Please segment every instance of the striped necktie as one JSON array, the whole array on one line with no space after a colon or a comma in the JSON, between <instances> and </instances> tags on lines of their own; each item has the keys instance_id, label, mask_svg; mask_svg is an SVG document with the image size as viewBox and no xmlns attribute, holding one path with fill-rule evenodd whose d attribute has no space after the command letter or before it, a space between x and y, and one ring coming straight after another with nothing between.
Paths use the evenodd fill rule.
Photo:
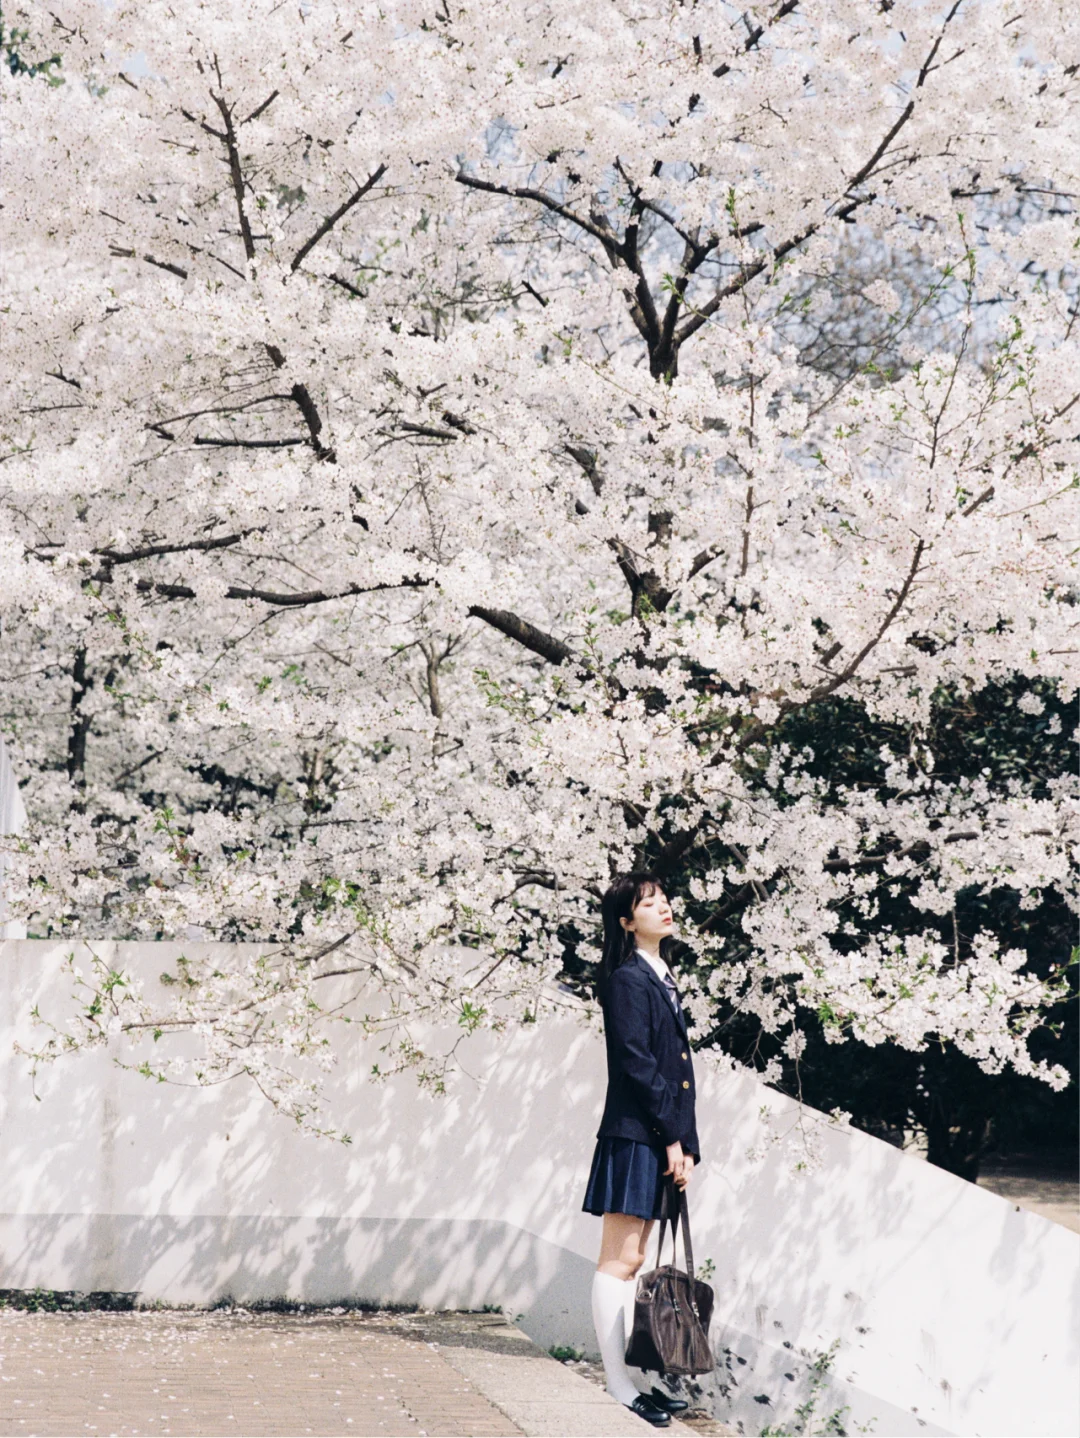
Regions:
<instances>
[{"instance_id":1,"label":"striped necktie","mask_svg":"<svg viewBox=\"0 0 1080 1438\"><path fill-rule=\"evenodd\" d=\"M676 1013L682 1012L678 997L674 980L669 970L664 976L663 982Z\"/></svg>"}]
</instances>

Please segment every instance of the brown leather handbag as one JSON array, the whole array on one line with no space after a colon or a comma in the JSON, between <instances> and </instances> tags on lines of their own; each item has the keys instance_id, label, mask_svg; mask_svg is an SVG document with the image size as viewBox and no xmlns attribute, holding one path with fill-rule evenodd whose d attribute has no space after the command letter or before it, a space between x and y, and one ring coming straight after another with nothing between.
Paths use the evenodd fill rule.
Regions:
<instances>
[{"instance_id":1,"label":"brown leather handbag","mask_svg":"<svg viewBox=\"0 0 1080 1438\"><path fill-rule=\"evenodd\" d=\"M679 1190L672 1180L667 1180L662 1195L657 1267L638 1278L632 1331L624 1357L629 1365L663 1374L695 1376L713 1370L715 1362L708 1336L714 1301L713 1287L695 1278L685 1190ZM677 1227L681 1216L686 1272L675 1266ZM672 1264L660 1266L666 1227L670 1218L672 1237Z\"/></svg>"}]
</instances>

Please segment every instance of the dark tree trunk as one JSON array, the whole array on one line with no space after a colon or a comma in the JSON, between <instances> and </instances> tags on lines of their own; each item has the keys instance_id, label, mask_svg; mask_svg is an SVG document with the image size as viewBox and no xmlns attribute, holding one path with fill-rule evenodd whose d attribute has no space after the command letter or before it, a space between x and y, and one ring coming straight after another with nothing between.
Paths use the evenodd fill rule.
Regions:
<instances>
[{"instance_id":1,"label":"dark tree trunk","mask_svg":"<svg viewBox=\"0 0 1080 1438\"><path fill-rule=\"evenodd\" d=\"M70 780L80 788L85 787L86 742L91 720L88 714L84 713L82 705L92 681L87 679L86 648L81 646L75 653L72 669L72 685L70 705L71 721L68 738L67 769Z\"/></svg>"},{"instance_id":2,"label":"dark tree trunk","mask_svg":"<svg viewBox=\"0 0 1080 1438\"><path fill-rule=\"evenodd\" d=\"M974 1183L978 1178L981 1159L989 1148L992 1135L992 1119L983 1112L948 1113L941 1102L932 1103L926 1130L928 1146L927 1161Z\"/></svg>"}]
</instances>

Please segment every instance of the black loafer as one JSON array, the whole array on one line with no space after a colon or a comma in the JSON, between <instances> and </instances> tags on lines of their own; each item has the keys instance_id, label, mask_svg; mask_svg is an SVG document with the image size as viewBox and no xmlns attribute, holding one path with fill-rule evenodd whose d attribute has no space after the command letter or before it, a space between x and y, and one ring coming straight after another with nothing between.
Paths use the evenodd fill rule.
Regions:
<instances>
[{"instance_id":1,"label":"black loafer","mask_svg":"<svg viewBox=\"0 0 1080 1438\"><path fill-rule=\"evenodd\" d=\"M654 1386L649 1395L650 1401L669 1414L682 1412L689 1407L688 1401L668 1395Z\"/></svg>"},{"instance_id":2,"label":"black loafer","mask_svg":"<svg viewBox=\"0 0 1080 1438\"><path fill-rule=\"evenodd\" d=\"M666 1411L657 1405L647 1396L640 1393L631 1404L626 1406L637 1415L656 1427L667 1427L670 1423L670 1416Z\"/></svg>"}]
</instances>

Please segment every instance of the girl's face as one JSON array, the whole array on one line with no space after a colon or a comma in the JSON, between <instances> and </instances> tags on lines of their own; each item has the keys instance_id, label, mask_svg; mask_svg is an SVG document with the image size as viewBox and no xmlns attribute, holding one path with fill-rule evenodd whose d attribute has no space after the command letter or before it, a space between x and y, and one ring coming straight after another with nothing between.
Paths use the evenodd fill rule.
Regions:
<instances>
[{"instance_id":1,"label":"girl's face","mask_svg":"<svg viewBox=\"0 0 1080 1438\"><path fill-rule=\"evenodd\" d=\"M651 892L643 894L633 909L631 920L621 919L623 926L637 937L644 940L655 942L673 932L673 916L669 900L662 890L655 889Z\"/></svg>"}]
</instances>

